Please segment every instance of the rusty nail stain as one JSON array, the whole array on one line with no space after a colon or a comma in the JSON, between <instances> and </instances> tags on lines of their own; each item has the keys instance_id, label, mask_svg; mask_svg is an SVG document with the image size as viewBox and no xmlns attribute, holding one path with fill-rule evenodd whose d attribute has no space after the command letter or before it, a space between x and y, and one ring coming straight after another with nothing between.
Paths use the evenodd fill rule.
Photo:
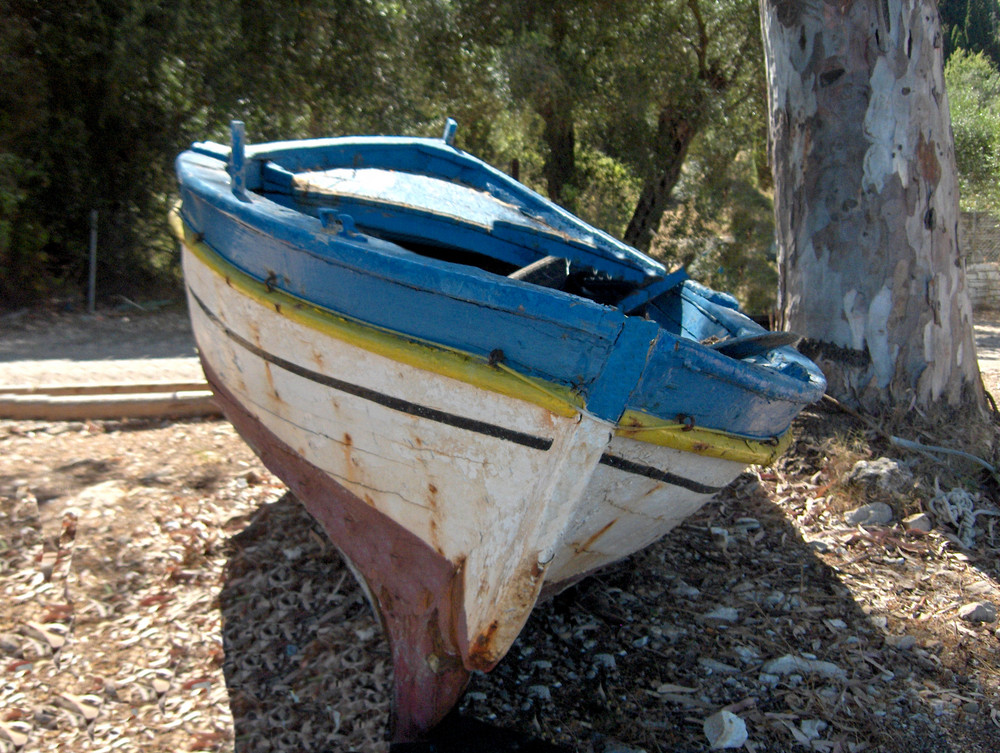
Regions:
<instances>
[{"instance_id":1,"label":"rusty nail stain","mask_svg":"<svg viewBox=\"0 0 1000 753\"><path fill-rule=\"evenodd\" d=\"M575 548L577 552L587 551L591 545L601 536L605 533L617 522L617 518L612 520L592 535L582 544L578 547Z\"/></svg>"},{"instance_id":2,"label":"rusty nail stain","mask_svg":"<svg viewBox=\"0 0 1000 753\"><path fill-rule=\"evenodd\" d=\"M494 661L490 656L490 652L491 644L499 627L498 623L495 619L487 629L477 636L470 647L468 657L471 668L487 671L493 666Z\"/></svg>"}]
</instances>

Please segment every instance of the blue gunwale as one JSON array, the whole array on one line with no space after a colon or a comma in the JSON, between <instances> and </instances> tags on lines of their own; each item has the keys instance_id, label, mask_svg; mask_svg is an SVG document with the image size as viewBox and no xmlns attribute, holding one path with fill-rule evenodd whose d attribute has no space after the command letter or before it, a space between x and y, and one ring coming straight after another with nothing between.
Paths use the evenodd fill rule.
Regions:
<instances>
[{"instance_id":1,"label":"blue gunwale","mask_svg":"<svg viewBox=\"0 0 1000 753\"><path fill-rule=\"evenodd\" d=\"M525 377L502 364L430 343L417 342L410 338L335 314L269 286L247 275L206 245L177 213L171 213L171 220L175 234L189 252L242 294L299 324L391 359L538 405L560 416L573 417L584 408L579 396L566 388ZM759 440L713 430L626 411L616 429L616 434L645 442L703 455L748 463L768 464L782 453L792 437L789 431L780 436ZM192 289L190 293L193 303L204 310L217 326L222 325L216 314Z\"/></svg>"},{"instance_id":2,"label":"blue gunwale","mask_svg":"<svg viewBox=\"0 0 1000 753\"><path fill-rule=\"evenodd\" d=\"M413 169L441 169L470 185L495 185L489 190L512 193L521 186L478 160L432 140L356 138L281 143L248 148L247 199L234 197L220 147L201 145L177 158L185 221L214 253L257 281L337 315L410 338L484 358L501 351L505 369L575 392L588 412L615 423L630 415L646 426L676 422L678 415L700 427L763 442L783 434L800 407L822 395L822 377L783 373L769 365L733 360L648 321L578 296L495 275L470 266L431 259L377 238L325 226L322 221L254 192L262 189L263 160L280 159L281 170L320 169L358 149L365 160L388 162L405 156ZM636 251L618 256L619 242L591 228L595 248L611 239L610 257L648 278L660 266L650 259L648 267L630 265ZM789 363L811 364L789 348L782 348ZM546 212L555 207L533 193Z\"/></svg>"}]
</instances>

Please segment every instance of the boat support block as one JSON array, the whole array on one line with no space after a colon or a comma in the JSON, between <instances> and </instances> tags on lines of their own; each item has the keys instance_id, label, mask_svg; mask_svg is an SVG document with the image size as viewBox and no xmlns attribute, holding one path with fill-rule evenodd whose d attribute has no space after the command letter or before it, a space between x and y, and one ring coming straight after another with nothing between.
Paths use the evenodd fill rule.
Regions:
<instances>
[{"instance_id":1,"label":"boat support block","mask_svg":"<svg viewBox=\"0 0 1000 753\"><path fill-rule=\"evenodd\" d=\"M463 569L442 556L410 532L377 511L308 462L265 427L224 388L209 365L203 362L206 376L225 415L273 473L283 479L340 550L365 589L391 646L394 675L392 738L397 743L417 741L446 716L463 693L470 676L462 661L457 636L465 627L461 608Z\"/></svg>"}]
</instances>

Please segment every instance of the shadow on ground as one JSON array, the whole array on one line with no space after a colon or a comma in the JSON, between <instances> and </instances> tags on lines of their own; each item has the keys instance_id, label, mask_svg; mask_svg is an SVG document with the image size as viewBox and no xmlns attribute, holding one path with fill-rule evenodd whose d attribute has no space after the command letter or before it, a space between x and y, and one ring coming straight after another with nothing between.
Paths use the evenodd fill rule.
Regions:
<instances>
[{"instance_id":1,"label":"shadow on ground","mask_svg":"<svg viewBox=\"0 0 1000 753\"><path fill-rule=\"evenodd\" d=\"M927 693L947 671L931 650L890 646L884 626L801 537L755 474L745 474L726 493L668 538L539 606L509 654L491 674L475 676L460 706L463 714L588 753L608 751L708 751L702 720L725 706L746 721L751 748L757 752L790 750L967 753L995 750L1000 737L981 711L933 705ZM391 674L390 655L361 593L332 546L290 494L260 509L247 529L236 538L221 597L226 658L225 671L235 720L237 753L264 751L385 751Z\"/></svg>"}]
</instances>

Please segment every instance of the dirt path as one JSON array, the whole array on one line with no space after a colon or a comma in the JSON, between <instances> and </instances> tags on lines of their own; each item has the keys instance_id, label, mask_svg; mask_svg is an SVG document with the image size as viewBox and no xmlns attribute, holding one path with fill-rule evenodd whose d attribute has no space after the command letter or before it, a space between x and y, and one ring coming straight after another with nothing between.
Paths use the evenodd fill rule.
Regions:
<instances>
[{"instance_id":1,"label":"dirt path","mask_svg":"<svg viewBox=\"0 0 1000 753\"><path fill-rule=\"evenodd\" d=\"M68 383L90 384L153 381L191 381L203 378L186 310L178 305L169 310L152 313L143 313L88 316L75 314L35 313L0 319L0 386L61 384Z\"/></svg>"}]
</instances>

